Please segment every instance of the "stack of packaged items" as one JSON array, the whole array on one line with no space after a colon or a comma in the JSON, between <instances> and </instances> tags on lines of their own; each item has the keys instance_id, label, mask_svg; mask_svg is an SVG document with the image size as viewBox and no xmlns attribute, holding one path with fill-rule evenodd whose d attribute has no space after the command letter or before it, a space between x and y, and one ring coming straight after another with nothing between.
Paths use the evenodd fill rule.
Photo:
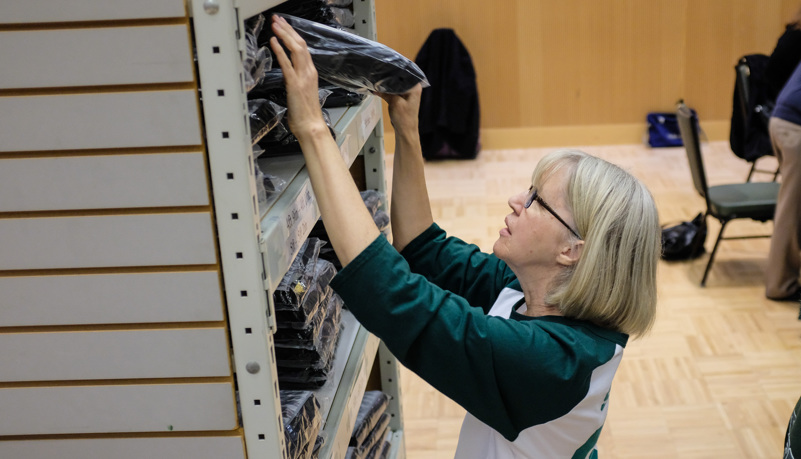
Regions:
<instances>
[{"instance_id":1,"label":"stack of packaged items","mask_svg":"<svg viewBox=\"0 0 801 459\"><path fill-rule=\"evenodd\" d=\"M346 455L346 459L387 458L390 448L389 439L391 435L389 428L390 415L387 411L389 396L381 391L369 391L365 393L358 412L354 428Z\"/></svg>"},{"instance_id":2,"label":"stack of packaged items","mask_svg":"<svg viewBox=\"0 0 801 459\"><path fill-rule=\"evenodd\" d=\"M368 190L360 192L361 196L377 227L385 236L389 237L390 227L389 229L390 218L388 214L384 211L381 208L386 199L384 194L376 190Z\"/></svg>"},{"instance_id":3,"label":"stack of packaged items","mask_svg":"<svg viewBox=\"0 0 801 459\"><path fill-rule=\"evenodd\" d=\"M268 156L295 154L300 151L296 138L290 133L283 109L287 106L282 71L278 68L272 69L275 57L261 59L264 54L269 54L269 41L273 35L272 28L264 24L275 14L284 17L307 44L313 61L320 77L321 103L326 121L331 128L330 118L325 108L350 106L360 103L370 91L397 94L405 93L418 83L429 86L424 73L410 60L390 48L351 33L355 23L351 0L289 0L247 20L246 27L247 56L245 62L251 120L252 142L260 145Z\"/></svg>"},{"instance_id":4,"label":"stack of packaged items","mask_svg":"<svg viewBox=\"0 0 801 459\"><path fill-rule=\"evenodd\" d=\"M249 123L251 132L251 143L255 144L269 132L281 123L286 112L285 104L281 106L267 99L251 96L253 89L262 84L265 78L272 70L273 57L266 45L258 43L258 38L264 28L266 21L264 16L257 16L246 22L245 33L246 52L243 61L245 86L248 96Z\"/></svg>"},{"instance_id":5,"label":"stack of packaged items","mask_svg":"<svg viewBox=\"0 0 801 459\"><path fill-rule=\"evenodd\" d=\"M318 435L322 425L322 415L320 411L320 405L314 394L309 391L279 390L285 441L289 459L303 459L316 458L319 451L324 442L322 437Z\"/></svg>"},{"instance_id":6,"label":"stack of packaged items","mask_svg":"<svg viewBox=\"0 0 801 459\"><path fill-rule=\"evenodd\" d=\"M390 216L380 208L387 199L384 194L375 190L360 191L360 193L364 202L378 229L386 236L390 237ZM342 266L331 245L329 244L322 247L319 254L319 258L332 262L337 270L341 270ZM325 228L324 222L320 218L311 231L309 236L325 241L329 241L329 237Z\"/></svg>"},{"instance_id":7,"label":"stack of packaged items","mask_svg":"<svg viewBox=\"0 0 801 459\"><path fill-rule=\"evenodd\" d=\"M295 259L274 294L277 330L274 336L276 359L279 383L282 389L312 389L320 387L327 381L333 362L334 351L339 334L342 305L342 299L328 286L336 271L332 263L319 258L320 248L326 243L316 238L309 238L304 243Z\"/></svg>"}]
</instances>

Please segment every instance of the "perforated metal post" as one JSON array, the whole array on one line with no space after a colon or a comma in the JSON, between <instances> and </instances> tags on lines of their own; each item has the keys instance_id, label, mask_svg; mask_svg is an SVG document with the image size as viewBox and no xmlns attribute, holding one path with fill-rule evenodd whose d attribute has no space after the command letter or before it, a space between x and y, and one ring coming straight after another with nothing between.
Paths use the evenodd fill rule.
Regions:
<instances>
[{"instance_id":1,"label":"perforated metal post","mask_svg":"<svg viewBox=\"0 0 801 459\"><path fill-rule=\"evenodd\" d=\"M261 233L256 194L242 62L244 47L243 20L232 0L192 0L193 21L206 139L225 293L247 454L251 458L285 458L286 454L271 330L268 324L269 297L264 287L266 275L258 243Z\"/></svg>"}]
</instances>

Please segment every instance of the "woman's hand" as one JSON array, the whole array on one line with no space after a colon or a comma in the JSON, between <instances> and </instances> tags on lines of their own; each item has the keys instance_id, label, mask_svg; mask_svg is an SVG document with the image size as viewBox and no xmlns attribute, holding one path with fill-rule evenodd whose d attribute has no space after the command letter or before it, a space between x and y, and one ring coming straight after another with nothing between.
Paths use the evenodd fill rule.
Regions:
<instances>
[{"instance_id":1,"label":"woman's hand","mask_svg":"<svg viewBox=\"0 0 801 459\"><path fill-rule=\"evenodd\" d=\"M390 120L397 134L410 133L417 133L418 129L418 118L422 88L421 84L417 84L410 90L403 94L391 94L381 93L377 94L387 102Z\"/></svg>"},{"instance_id":2,"label":"woman's hand","mask_svg":"<svg viewBox=\"0 0 801 459\"><path fill-rule=\"evenodd\" d=\"M289 126L293 134L300 140L310 136L324 132L328 134L328 129L323 118L318 93L318 75L305 42L300 36L287 22L283 17L273 15L271 27L276 36L270 39L270 45L282 70L287 93L288 115ZM291 60L280 45L278 39L284 44L291 54Z\"/></svg>"}]
</instances>

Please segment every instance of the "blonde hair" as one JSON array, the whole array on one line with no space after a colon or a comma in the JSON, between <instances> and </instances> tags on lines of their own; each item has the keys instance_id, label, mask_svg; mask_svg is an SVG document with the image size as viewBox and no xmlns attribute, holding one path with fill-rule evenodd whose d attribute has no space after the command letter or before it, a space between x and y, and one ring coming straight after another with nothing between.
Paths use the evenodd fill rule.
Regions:
<instances>
[{"instance_id":1,"label":"blonde hair","mask_svg":"<svg viewBox=\"0 0 801 459\"><path fill-rule=\"evenodd\" d=\"M637 179L616 165L577 150L559 150L548 155L539 162L532 179L533 186L539 186L559 169L568 168L567 204L584 243L578 262L557 277L545 299L547 303L556 306L565 316L588 321L628 334L641 336L649 331L655 319L656 303L656 270L661 251L661 230L654 200L647 188Z\"/></svg>"}]
</instances>

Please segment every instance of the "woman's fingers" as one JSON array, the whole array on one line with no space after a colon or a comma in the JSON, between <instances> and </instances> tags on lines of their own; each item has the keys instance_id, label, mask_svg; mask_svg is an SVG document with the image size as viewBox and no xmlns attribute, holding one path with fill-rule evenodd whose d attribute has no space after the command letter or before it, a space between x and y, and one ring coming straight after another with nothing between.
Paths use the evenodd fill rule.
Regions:
<instances>
[{"instance_id":1,"label":"woman's fingers","mask_svg":"<svg viewBox=\"0 0 801 459\"><path fill-rule=\"evenodd\" d=\"M284 51L276 37L270 37L270 45L283 72L285 76L294 72L294 70L291 61Z\"/></svg>"},{"instance_id":2,"label":"woman's fingers","mask_svg":"<svg viewBox=\"0 0 801 459\"><path fill-rule=\"evenodd\" d=\"M306 42L302 38L288 23L284 18L274 15L273 18L272 29L275 34L281 41L291 54L291 61L294 67L301 69L305 69L313 66Z\"/></svg>"}]
</instances>

